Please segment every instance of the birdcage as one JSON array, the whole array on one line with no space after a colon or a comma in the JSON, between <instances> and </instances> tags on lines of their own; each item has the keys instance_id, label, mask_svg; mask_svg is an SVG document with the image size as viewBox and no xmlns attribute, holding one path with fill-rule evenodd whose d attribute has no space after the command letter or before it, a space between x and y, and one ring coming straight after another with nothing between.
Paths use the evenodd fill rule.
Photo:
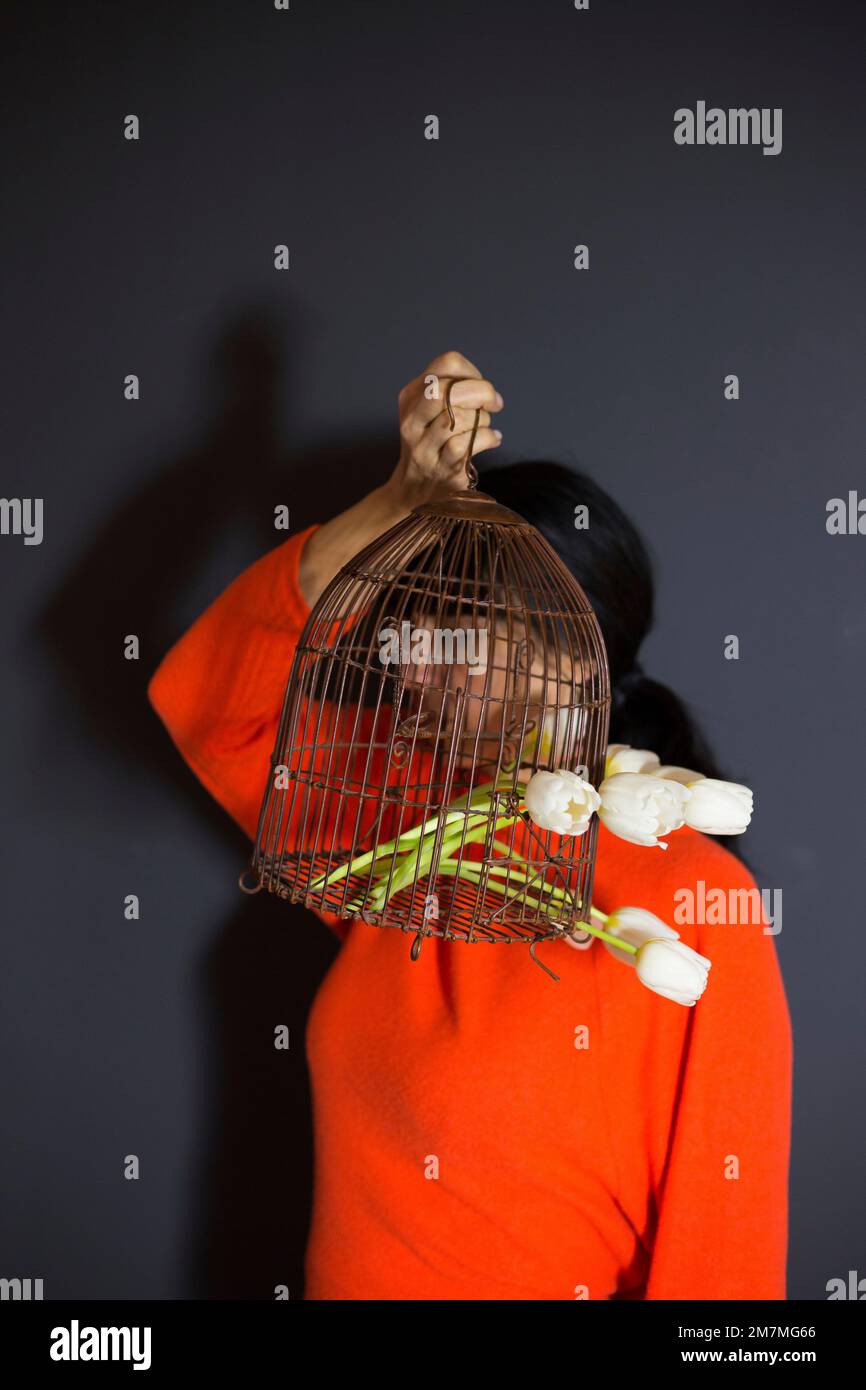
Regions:
<instances>
[{"instance_id":1,"label":"birdcage","mask_svg":"<svg viewBox=\"0 0 866 1390\"><path fill-rule=\"evenodd\" d=\"M324 912L413 934L413 959L427 935L468 942L529 943L568 934L576 945L593 941L579 926L589 920L597 830L595 819L581 836L562 835L535 826L522 804L526 782L536 771L576 770L597 788L603 775L611 698L607 662L599 625L583 591L546 540L520 516L475 489L471 472L469 490L419 507L346 564L323 592L306 623L294 656L261 809L247 891L266 890Z\"/></svg>"}]
</instances>

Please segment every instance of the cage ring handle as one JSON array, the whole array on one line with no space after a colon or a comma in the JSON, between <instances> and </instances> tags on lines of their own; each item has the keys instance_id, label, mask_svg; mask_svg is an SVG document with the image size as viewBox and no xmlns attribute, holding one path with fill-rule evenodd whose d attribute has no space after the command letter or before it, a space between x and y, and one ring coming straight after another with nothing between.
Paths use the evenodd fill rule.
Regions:
<instances>
[{"instance_id":1,"label":"cage ring handle","mask_svg":"<svg viewBox=\"0 0 866 1390\"><path fill-rule=\"evenodd\" d=\"M463 465L467 478L467 490L475 489L478 482L478 473L472 458L472 453L480 419L480 409L476 409L474 421L466 454L463 460ZM451 402L451 390L460 380L473 380L473 378L453 378L448 381L445 389L444 402L449 421L449 429L452 433L456 426L456 418L454 408Z\"/></svg>"},{"instance_id":2,"label":"cage ring handle","mask_svg":"<svg viewBox=\"0 0 866 1390\"><path fill-rule=\"evenodd\" d=\"M253 895L261 891L263 885L260 878L253 886L249 886L245 881L247 874L251 872L251 867L247 866L241 872L238 879L238 885L242 892L248 895Z\"/></svg>"}]
</instances>

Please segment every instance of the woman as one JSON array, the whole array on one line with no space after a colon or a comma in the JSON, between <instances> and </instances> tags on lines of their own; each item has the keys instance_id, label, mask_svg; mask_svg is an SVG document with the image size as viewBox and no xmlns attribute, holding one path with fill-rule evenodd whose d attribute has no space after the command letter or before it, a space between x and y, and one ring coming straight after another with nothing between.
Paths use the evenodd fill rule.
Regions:
<instances>
[{"instance_id":1,"label":"woman","mask_svg":"<svg viewBox=\"0 0 866 1390\"><path fill-rule=\"evenodd\" d=\"M520 952L430 939L417 963L410 963L403 934L320 914L343 942L313 1004L306 1035L314 1102L316 1187L306 1267L308 1299L764 1299L784 1297L791 1058L790 1024L772 937L758 925L679 925L680 939L713 961L709 987L695 1009L682 1008L638 986L633 973L597 942L587 952L550 942L544 950L561 981L555 985ZM195 774L253 838L292 654L311 607L344 561L420 503L466 485L463 462L480 409L474 454L499 445L492 419L503 403L494 386L458 353L438 358L400 393L401 458L389 482L325 525L311 527L258 560L219 597L168 654L149 684L151 701ZM602 490L549 464L486 473L483 487L540 527L574 571L593 603L606 641L615 693L610 740L650 747L667 762L715 772L679 701L640 673L635 657L652 618L652 586L646 554L632 527ZM719 843L686 827L670 836L668 852L634 846L600 827L593 901L604 912L635 903L673 925L676 891L698 885L730 891L755 887L743 864ZM451 432L440 391L428 400L430 377L452 380L457 427ZM590 506L589 530L574 532L574 506Z\"/></svg>"}]
</instances>

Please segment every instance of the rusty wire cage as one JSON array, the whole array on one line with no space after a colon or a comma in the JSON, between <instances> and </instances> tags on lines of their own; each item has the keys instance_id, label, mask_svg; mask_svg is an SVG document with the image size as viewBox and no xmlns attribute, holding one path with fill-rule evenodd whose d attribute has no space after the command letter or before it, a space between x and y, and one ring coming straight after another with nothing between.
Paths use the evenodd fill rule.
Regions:
<instances>
[{"instance_id":1,"label":"rusty wire cage","mask_svg":"<svg viewBox=\"0 0 866 1390\"><path fill-rule=\"evenodd\" d=\"M472 942L535 942L567 933L577 945L593 940L578 925L589 919L597 830L596 821L578 838L538 829L520 807L522 787L535 770L576 769L596 787L602 779L609 721L610 689L606 653L597 620L583 591L546 540L522 517L471 489L420 507L346 563L317 601L300 638L291 669L260 815L252 863L253 886L325 912L414 933L413 959L426 935ZM538 888L553 882L559 885L555 903ZM482 807L468 820L473 797Z\"/></svg>"}]
</instances>

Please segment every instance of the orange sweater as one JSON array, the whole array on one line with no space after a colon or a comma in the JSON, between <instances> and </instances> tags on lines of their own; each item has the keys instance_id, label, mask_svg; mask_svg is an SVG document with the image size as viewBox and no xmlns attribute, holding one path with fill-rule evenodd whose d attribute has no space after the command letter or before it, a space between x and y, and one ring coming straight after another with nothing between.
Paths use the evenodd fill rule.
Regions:
<instances>
[{"instance_id":1,"label":"orange sweater","mask_svg":"<svg viewBox=\"0 0 866 1390\"><path fill-rule=\"evenodd\" d=\"M671 836L668 852L626 844L601 828L594 899L602 911L629 904L644 907L677 927L682 940L713 960L707 992L692 1010L653 995L597 941L585 952L552 942L537 949L560 983L531 963L526 947L428 940L414 963L404 933L323 916L344 943L315 998L306 1033L316 1126L314 1207L306 1262L308 1299L768 1299L784 1297L792 1044L788 1012L772 936L759 925L680 926L673 917L677 889L750 889L755 884L736 857L686 827ZM149 683L150 699L195 774L252 839L293 651L309 610L298 586L298 561L311 527L267 554L235 580L170 651Z\"/></svg>"}]
</instances>

